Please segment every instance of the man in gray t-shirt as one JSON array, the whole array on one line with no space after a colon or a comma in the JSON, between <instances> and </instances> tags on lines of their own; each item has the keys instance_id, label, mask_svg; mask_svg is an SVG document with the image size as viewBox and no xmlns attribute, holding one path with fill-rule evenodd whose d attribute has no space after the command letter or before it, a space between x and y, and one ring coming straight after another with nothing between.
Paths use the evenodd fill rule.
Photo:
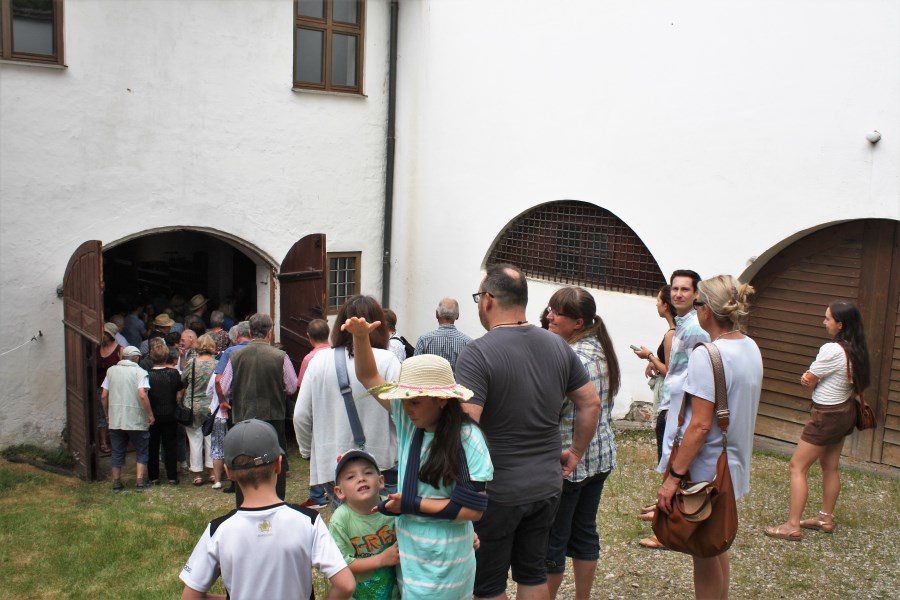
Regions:
<instances>
[{"instance_id":1,"label":"man in gray t-shirt","mask_svg":"<svg viewBox=\"0 0 900 600\"><path fill-rule=\"evenodd\" d=\"M489 504L482 519L474 525L482 546L476 553L477 566L474 593L479 598L504 598L510 566L521 597L529 593L546 594L546 555L548 534L554 519L564 476L575 467L597 428L600 401L586 371L575 354L562 338L527 323L525 312L527 301L527 282L523 272L510 265L492 265L474 297L479 306L479 316L488 333L465 347L460 353L456 367L456 381L474 391L472 400L463 404L464 410L481 425L487 439L494 468L494 480L487 485ZM558 428L560 408L567 396L578 408L573 446L562 450Z\"/></svg>"}]
</instances>

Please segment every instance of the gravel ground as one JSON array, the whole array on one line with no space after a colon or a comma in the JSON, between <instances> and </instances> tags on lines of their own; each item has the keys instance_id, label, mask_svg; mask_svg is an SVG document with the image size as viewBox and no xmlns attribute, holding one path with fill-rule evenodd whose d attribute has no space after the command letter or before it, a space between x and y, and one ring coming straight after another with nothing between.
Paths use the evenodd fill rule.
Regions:
<instances>
[{"instance_id":1,"label":"gravel ground","mask_svg":"<svg viewBox=\"0 0 900 600\"><path fill-rule=\"evenodd\" d=\"M880 476L842 467L843 490L836 512L837 527L832 535L813 531L805 532L802 542L784 542L764 537L763 526L781 523L786 518L788 502L788 456L757 451L752 465L751 492L739 502L739 531L731 552L731 598L815 598L819 600L853 598L897 598L900 588L900 549L895 543L900 532L900 481L897 468ZM681 553L641 548L637 540L651 533L649 525L636 518L640 505L653 500L661 477L655 473L655 443L649 430L617 430L618 467L608 479L598 515L598 526L603 548L591 597L599 599L636 598L693 598L691 558ZM806 515L814 515L821 497L821 473L817 465L810 471L810 501ZM574 585L570 565L559 598L574 598Z\"/></svg>"}]
</instances>

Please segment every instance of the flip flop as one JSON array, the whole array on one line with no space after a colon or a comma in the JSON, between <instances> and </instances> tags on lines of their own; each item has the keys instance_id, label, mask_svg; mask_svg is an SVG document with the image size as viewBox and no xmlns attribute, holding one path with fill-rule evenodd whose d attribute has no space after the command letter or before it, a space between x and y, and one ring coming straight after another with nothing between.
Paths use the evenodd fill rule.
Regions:
<instances>
[{"instance_id":1,"label":"flip flop","mask_svg":"<svg viewBox=\"0 0 900 600\"><path fill-rule=\"evenodd\" d=\"M666 546L661 543L655 535L651 535L653 536L639 540L639 546L647 548L652 549L669 550Z\"/></svg>"},{"instance_id":2,"label":"flip flop","mask_svg":"<svg viewBox=\"0 0 900 600\"><path fill-rule=\"evenodd\" d=\"M193 485L196 486L201 486L203 485L203 481L202 477L195 477L193 480Z\"/></svg>"},{"instance_id":3,"label":"flip flop","mask_svg":"<svg viewBox=\"0 0 900 600\"><path fill-rule=\"evenodd\" d=\"M795 529L786 531L782 531L780 526L770 526L765 528L764 532L767 537L789 541L801 541L802 537L802 533L799 529Z\"/></svg>"},{"instance_id":4,"label":"flip flop","mask_svg":"<svg viewBox=\"0 0 900 600\"><path fill-rule=\"evenodd\" d=\"M640 514L637 518L640 520L647 521L652 521L654 518L655 514L655 510L651 511Z\"/></svg>"},{"instance_id":5,"label":"flip flop","mask_svg":"<svg viewBox=\"0 0 900 600\"><path fill-rule=\"evenodd\" d=\"M657 503L647 505L641 507L641 513L646 513L650 512L655 511L656 507L657 507Z\"/></svg>"}]
</instances>

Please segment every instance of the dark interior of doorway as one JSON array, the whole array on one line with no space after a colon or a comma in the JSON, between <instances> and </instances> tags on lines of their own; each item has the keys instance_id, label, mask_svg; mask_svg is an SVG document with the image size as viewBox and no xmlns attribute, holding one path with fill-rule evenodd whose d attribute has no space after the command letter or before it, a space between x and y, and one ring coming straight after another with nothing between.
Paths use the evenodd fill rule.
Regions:
<instances>
[{"instance_id":1,"label":"dark interior of doorway","mask_svg":"<svg viewBox=\"0 0 900 600\"><path fill-rule=\"evenodd\" d=\"M178 295L186 302L194 295L201 294L209 300L208 310L214 310L223 302L230 300L234 303L234 316L239 320L256 311L256 264L241 251L212 235L197 231L178 230L147 235L103 251L104 314L126 313L139 302L152 305L157 313L169 306L173 296Z\"/></svg>"}]
</instances>

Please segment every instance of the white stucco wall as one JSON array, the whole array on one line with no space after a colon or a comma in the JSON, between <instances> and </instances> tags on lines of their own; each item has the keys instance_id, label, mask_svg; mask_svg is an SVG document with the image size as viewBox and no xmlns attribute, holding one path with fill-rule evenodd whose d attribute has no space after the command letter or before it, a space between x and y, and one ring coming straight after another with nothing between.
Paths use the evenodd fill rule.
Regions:
<instances>
[{"instance_id":1,"label":"white stucco wall","mask_svg":"<svg viewBox=\"0 0 900 600\"><path fill-rule=\"evenodd\" d=\"M325 232L329 251L363 251L363 287L380 290L388 59L388 3L384 0L367 1L364 97L292 92L293 4L290 0L223 2L216 0L128 0L73 0L65 4L66 70L0 63L0 340L0 353L43 331L41 340L0 357L0 446L21 442L54 443L64 425L63 335L61 302L55 294L72 251L85 240L99 239L106 245L149 229L177 227L206 227L243 240L265 258L277 265L294 242L310 233ZM259 289L260 307L268 306L268 291Z\"/></svg>"},{"instance_id":2,"label":"white stucco wall","mask_svg":"<svg viewBox=\"0 0 900 600\"><path fill-rule=\"evenodd\" d=\"M415 234L395 241L392 302L401 317L401 331L419 333L433 326L433 306L443 294L458 296L464 309L460 328L472 334L481 331L468 294L477 290L481 267L493 239L516 215L540 203L568 199L590 202L614 212L638 233L667 275L676 268L692 268L705 276L743 273L751 259L799 231L840 220L874 217L900 219L900 3L884 0L718 2L710 0L685 3L575 0L551 5L533 0L425 0L402 3L398 103L398 181L394 228ZM649 399L641 362L628 351L628 343L657 345L665 328L649 298L598 292L598 305L617 347L624 379L616 410L623 413L632 398ZM535 319L553 287L531 292L529 316ZM864 135L875 128L884 135L879 145L868 144Z\"/></svg>"}]
</instances>

